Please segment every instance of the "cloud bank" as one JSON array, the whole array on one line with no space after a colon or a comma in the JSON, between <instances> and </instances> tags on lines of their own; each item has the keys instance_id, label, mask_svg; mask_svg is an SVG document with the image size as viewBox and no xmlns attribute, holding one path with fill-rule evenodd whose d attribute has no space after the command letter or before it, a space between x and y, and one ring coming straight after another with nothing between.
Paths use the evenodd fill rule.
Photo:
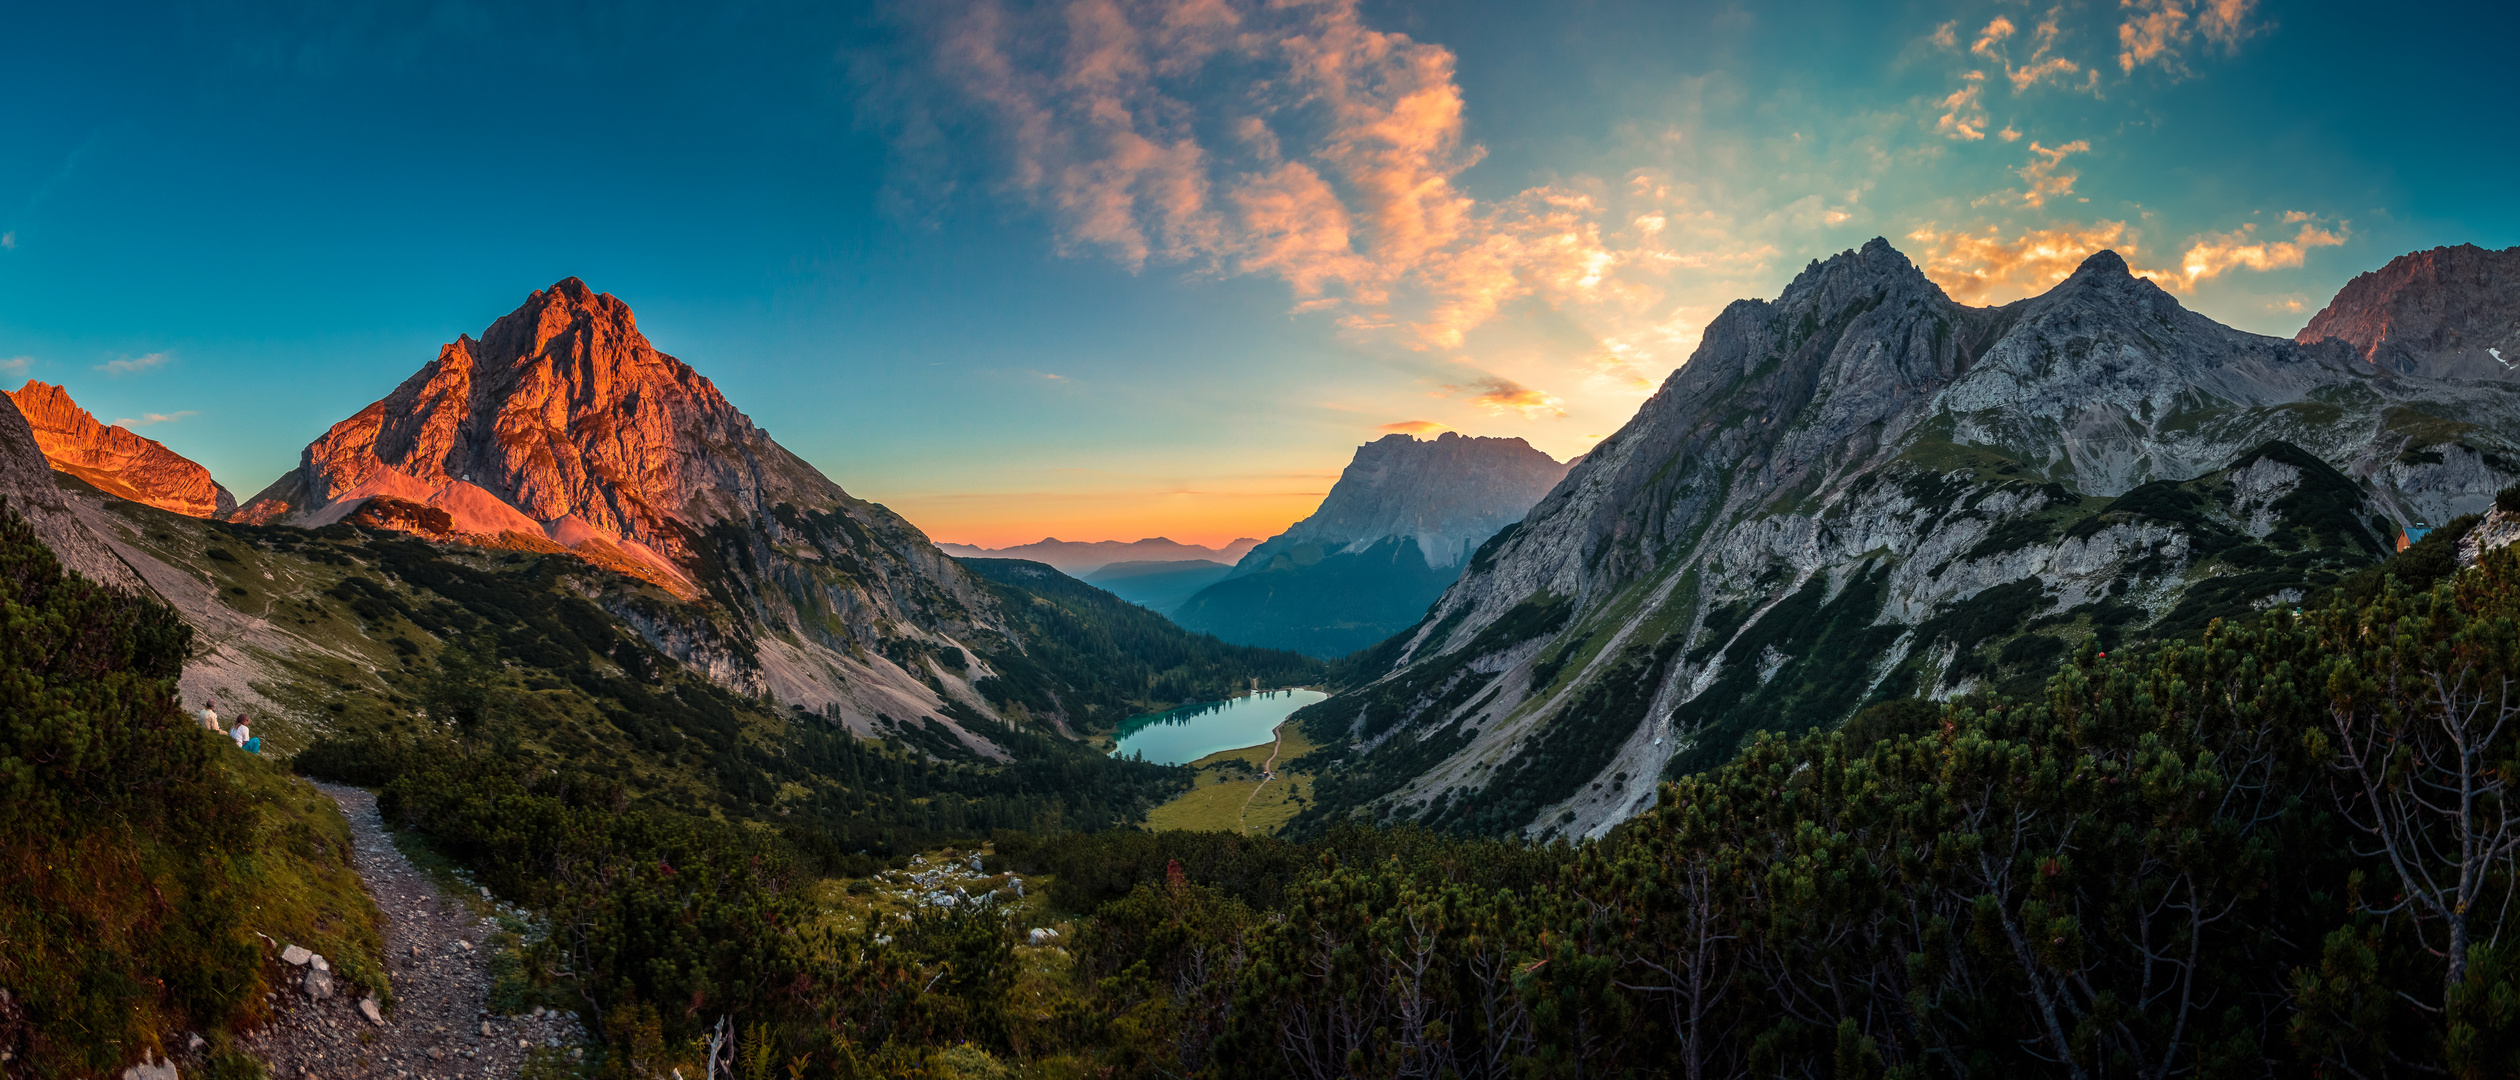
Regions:
<instances>
[{"instance_id":1,"label":"cloud bank","mask_svg":"<svg viewBox=\"0 0 2520 1080\"><path fill-rule=\"evenodd\" d=\"M1461 190L1456 179L1484 154L1463 136L1464 103L1449 49L1367 27L1350 0L1307 4L1190 0L1168 3L1075 0L1030 12L979 2L945 24L938 49L944 72L994 119L1005 140L1010 185L1052 213L1064 251L1102 254L1133 268L1158 260L1220 274L1264 274L1287 282L1299 311L1331 311L1349 332L1395 337L1420 348L1449 348L1513 300L1533 295L1563 302L1589 300L1632 253L1615 249L1605 236L1603 207L1586 192L1547 186L1484 204ZM1220 79L1247 88L1238 95L1212 92Z\"/></svg>"}]
</instances>

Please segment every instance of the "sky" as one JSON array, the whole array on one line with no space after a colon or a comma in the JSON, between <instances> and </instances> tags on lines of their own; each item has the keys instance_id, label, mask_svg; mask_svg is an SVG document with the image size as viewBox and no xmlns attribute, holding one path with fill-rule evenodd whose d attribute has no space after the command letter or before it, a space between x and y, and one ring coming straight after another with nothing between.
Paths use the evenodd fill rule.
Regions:
<instances>
[{"instance_id":1,"label":"sky","mask_svg":"<svg viewBox=\"0 0 2520 1080\"><path fill-rule=\"evenodd\" d=\"M928 0L904 4L206 3L12 5L0 18L0 377L58 382L92 410L201 462L244 500L295 464L304 445L539 289L573 274L629 303L654 344L696 366L774 437L847 487L948 542L1267 537L1311 511L1359 444L1395 432L1517 436L1564 460L1624 424L1731 300L1773 296L1807 263L1885 236L1960 301L1995 304L2038 293L2093 251L2111 247L2195 309L2248 331L2291 336L2353 275L2434 245L2520 246L2520 134L2510 56L2520 5L2289 4L2268 0L1750 4L1305 0Z\"/></svg>"}]
</instances>

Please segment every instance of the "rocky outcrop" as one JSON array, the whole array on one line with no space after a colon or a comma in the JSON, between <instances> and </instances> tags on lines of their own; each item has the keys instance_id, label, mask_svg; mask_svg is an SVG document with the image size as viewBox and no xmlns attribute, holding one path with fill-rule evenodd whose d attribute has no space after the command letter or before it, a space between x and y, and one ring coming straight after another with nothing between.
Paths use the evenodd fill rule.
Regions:
<instances>
[{"instance_id":1,"label":"rocky outcrop","mask_svg":"<svg viewBox=\"0 0 2520 1080\"><path fill-rule=\"evenodd\" d=\"M1078 542L1046 538L1039 542L997 549L950 543L937 545L947 554L960 558L994 558L1027 560L1047 564L1081 580L1119 563L1190 562L1194 561L1233 564L1261 542L1251 538L1239 538L1217 549L1178 542L1159 537L1129 542L1112 541Z\"/></svg>"},{"instance_id":2,"label":"rocky outcrop","mask_svg":"<svg viewBox=\"0 0 2520 1080\"><path fill-rule=\"evenodd\" d=\"M2377 271L2356 276L2295 338L2304 345L2336 338L2366 361L2391 371L2434 378L2507 380L2520 377L2513 366L2520 365L2520 246L2498 251L2460 244L2400 256Z\"/></svg>"},{"instance_id":3,"label":"rocky outcrop","mask_svg":"<svg viewBox=\"0 0 2520 1080\"><path fill-rule=\"evenodd\" d=\"M32 427L7 395L0 395L0 496L9 510L27 521L66 567L99 582L138 592L149 591L131 567L75 513L62 492Z\"/></svg>"},{"instance_id":4,"label":"rocky outcrop","mask_svg":"<svg viewBox=\"0 0 2520 1080\"><path fill-rule=\"evenodd\" d=\"M109 494L192 517L219 518L235 510L235 498L201 466L154 441L120 427L101 424L58 386L31 380L18 390L7 394L32 428L35 440L54 469L75 476Z\"/></svg>"},{"instance_id":5,"label":"rocky outcrop","mask_svg":"<svg viewBox=\"0 0 2520 1080\"><path fill-rule=\"evenodd\" d=\"M2196 314L2104 252L2048 293L1996 309L1957 305L1884 240L1807 267L1775 301L1737 301L1709 325L1700 348L1621 430L1604 440L1521 520L1483 547L1422 621L1369 657L1386 674L1316 707L1316 731L1345 738L1316 813L1420 818L1477 832L1596 833L1651 803L1655 776L1721 762L1754 730L1801 731L1837 723L1869 700L1911 694L1940 697L2048 672L2069 648L2200 629L2206 619L2287 601L2381 555L2398 525L2477 511L2520 476L2520 385L2453 382L2374 366L2340 342L2309 345L2243 333Z\"/></svg>"},{"instance_id":6,"label":"rocky outcrop","mask_svg":"<svg viewBox=\"0 0 2520 1080\"><path fill-rule=\"evenodd\" d=\"M1333 657L1361 649L1410 624L1455 579L1476 547L1516 520L1564 476L1568 468L1518 438L1467 437L1449 431L1430 441L1398 433L1361 446L1317 511L1247 553L1224 580L1205 587L1171 611L1179 624L1229 641Z\"/></svg>"}]
</instances>

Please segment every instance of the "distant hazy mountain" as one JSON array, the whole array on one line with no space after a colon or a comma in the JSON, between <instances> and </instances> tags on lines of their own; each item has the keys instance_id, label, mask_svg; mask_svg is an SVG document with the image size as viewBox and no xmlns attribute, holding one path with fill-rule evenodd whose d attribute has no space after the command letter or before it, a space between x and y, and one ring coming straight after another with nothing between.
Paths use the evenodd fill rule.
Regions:
<instances>
[{"instance_id":1,"label":"distant hazy mountain","mask_svg":"<svg viewBox=\"0 0 2520 1080\"><path fill-rule=\"evenodd\" d=\"M1480 544L1515 521L1554 486L1569 468L1518 438L1466 437L1448 431L1432 441L1396 434L1361 447L1317 512L1244 555L1227 578L1198 592L1173 612L1177 623L1233 641L1332 657L1364 648L1415 622L1456 577Z\"/></svg>"},{"instance_id":2,"label":"distant hazy mountain","mask_svg":"<svg viewBox=\"0 0 2520 1080\"><path fill-rule=\"evenodd\" d=\"M220 517L234 510L236 503L229 491L215 482L205 468L158 443L123 428L101 424L58 386L31 380L9 396L29 426L52 469L72 475L111 495L193 517Z\"/></svg>"},{"instance_id":3,"label":"distant hazy mountain","mask_svg":"<svg viewBox=\"0 0 2520 1080\"><path fill-rule=\"evenodd\" d=\"M948 554L960 558L997 558L1027 560L1049 564L1070 575L1082 578L1110 565L1126 562L1214 561L1231 565L1261 542L1251 538L1239 538L1219 549L1186 544L1159 537L1133 541L1070 542L1049 538L1034 543L998 549L986 549L972 545L944 543L937 546Z\"/></svg>"},{"instance_id":4,"label":"distant hazy mountain","mask_svg":"<svg viewBox=\"0 0 2520 1080\"><path fill-rule=\"evenodd\" d=\"M1085 575L1083 580L1130 602L1167 614L1201 589L1225 577L1233 569L1229 564L1204 560L1142 561L1115 563Z\"/></svg>"}]
</instances>

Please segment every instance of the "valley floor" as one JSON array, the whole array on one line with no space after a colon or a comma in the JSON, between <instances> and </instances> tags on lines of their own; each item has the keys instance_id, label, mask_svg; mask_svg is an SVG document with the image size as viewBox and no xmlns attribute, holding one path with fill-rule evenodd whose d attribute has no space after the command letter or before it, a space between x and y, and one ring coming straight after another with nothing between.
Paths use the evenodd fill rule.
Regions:
<instances>
[{"instance_id":1,"label":"valley floor","mask_svg":"<svg viewBox=\"0 0 2520 1080\"><path fill-rule=\"evenodd\" d=\"M1312 779L1309 775L1284 772L1282 766L1312 753L1315 747L1294 722L1280 723L1274 742L1211 754L1191 763L1198 776L1192 789L1147 813L1148 829L1234 832L1255 835L1273 835L1295 816L1311 793Z\"/></svg>"},{"instance_id":2,"label":"valley floor","mask_svg":"<svg viewBox=\"0 0 2520 1080\"><path fill-rule=\"evenodd\" d=\"M346 991L315 999L300 991L296 980L275 1008L275 1021L246 1039L240 1048L267 1065L276 1080L475 1076L511 1077L566 1066L587 1041L573 1014L547 1011L541 1016L493 1016L489 1010L494 985L493 962L504 929L488 904L446 892L395 845L378 812L373 792L324 783L317 787L339 804L354 837L356 865L385 920L388 969L395 997L381 1024L369 1021Z\"/></svg>"}]
</instances>

